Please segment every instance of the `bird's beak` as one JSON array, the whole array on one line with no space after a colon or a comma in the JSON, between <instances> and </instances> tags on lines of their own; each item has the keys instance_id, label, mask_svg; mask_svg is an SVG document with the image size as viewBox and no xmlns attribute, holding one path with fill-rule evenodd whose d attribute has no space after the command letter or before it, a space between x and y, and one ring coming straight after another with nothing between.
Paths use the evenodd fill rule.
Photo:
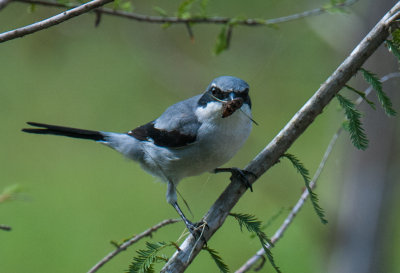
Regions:
<instances>
[{"instance_id":1,"label":"bird's beak","mask_svg":"<svg viewBox=\"0 0 400 273\"><path fill-rule=\"evenodd\" d=\"M235 99L235 97L236 97L234 92L231 92L229 95L228 99L230 99L227 101L231 101Z\"/></svg>"}]
</instances>

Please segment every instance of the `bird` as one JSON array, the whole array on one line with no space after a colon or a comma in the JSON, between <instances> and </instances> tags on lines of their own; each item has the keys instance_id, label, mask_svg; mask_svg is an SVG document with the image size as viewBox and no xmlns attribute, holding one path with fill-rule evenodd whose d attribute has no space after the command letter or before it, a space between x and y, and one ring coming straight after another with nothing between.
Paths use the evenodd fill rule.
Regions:
<instances>
[{"instance_id":1,"label":"bird","mask_svg":"<svg viewBox=\"0 0 400 273\"><path fill-rule=\"evenodd\" d=\"M242 79L231 76L221 76L212 80L203 93L177 103L169 107L157 118L143 125L124 133L88 130L28 121L27 124L36 128L23 128L23 132L36 134L55 135L92 140L112 148L132 160L138 162L144 170L167 184L166 200L177 212L190 232L194 235L200 224L189 221L178 204L177 197L177 185L185 177L196 176L206 172L216 173L221 172L230 172L234 175L238 175L251 190L251 186L246 180L246 172L237 168L219 168L233 157L243 145L250 134L253 122L251 110L251 102L249 94L249 85Z\"/></svg>"}]
</instances>

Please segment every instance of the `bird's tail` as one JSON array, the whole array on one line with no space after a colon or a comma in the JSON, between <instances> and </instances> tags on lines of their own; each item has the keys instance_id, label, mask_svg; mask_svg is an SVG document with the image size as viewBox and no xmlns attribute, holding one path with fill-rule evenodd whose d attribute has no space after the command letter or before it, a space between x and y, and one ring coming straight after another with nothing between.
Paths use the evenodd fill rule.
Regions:
<instances>
[{"instance_id":1,"label":"bird's tail","mask_svg":"<svg viewBox=\"0 0 400 273\"><path fill-rule=\"evenodd\" d=\"M27 124L36 127L40 128L25 128L21 130L24 132L38 134L43 134L58 135L70 137L74 138L87 139L98 141L105 141L105 136L101 132L97 131L87 130L67 127L40 123L32 122L27 122Z\"/></svg>"}]
</instances>

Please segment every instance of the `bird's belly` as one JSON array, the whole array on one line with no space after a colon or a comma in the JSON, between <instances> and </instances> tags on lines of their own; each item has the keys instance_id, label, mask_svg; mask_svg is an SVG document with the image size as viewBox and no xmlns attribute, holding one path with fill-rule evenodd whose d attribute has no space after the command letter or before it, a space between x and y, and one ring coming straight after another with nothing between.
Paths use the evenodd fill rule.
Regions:
<instances>
[{"instance_id":1,"label":"bird's belly","mask_svg":"<svg viewBox=\"0 0 400 273\"><path fill-rule=\"evenodd\" d=\"M229 118L220 120L220 124L214 122L210 123L203 123L202 128L199 129L198 143L187 147L181 150L176 150L177 160L170 163L174 165L171 169L177 170L180 179L187 176L193 176L201 174L201 173L211 171L220 166L228 162L242 146L250 134L251 128L251 123L248 118L239 115L235 115L229 121Z\"/></svg>"},{"instance_id":2,"label":"bird's belly","mask_svg":"<svg viewBox=\"0 0 400 273\"><path fill-rule=\"evenodd\" d=\"M176 184L185 177L198 175L202 173L211 171L229 161L243 145L250 133L251 129L251 121L248 117L237 111L232 115L224 119L220 117L209 122L203 122L198 131L196 142L181 148L169 148L157 146L152 143L141 141L144 159L140 161L143 168L148 172L159 177L165 182L170 181Z\"/></svg>"}]
</instances>

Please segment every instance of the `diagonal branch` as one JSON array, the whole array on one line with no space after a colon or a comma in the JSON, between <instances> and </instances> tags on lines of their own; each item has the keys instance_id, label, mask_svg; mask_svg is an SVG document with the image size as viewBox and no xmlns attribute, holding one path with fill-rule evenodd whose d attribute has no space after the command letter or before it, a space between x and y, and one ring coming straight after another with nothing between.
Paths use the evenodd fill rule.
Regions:
<instances>
[{"instance_id":1,"label":"diagonal branch","mask_svg":"<svg viewBox=\"0 0 400 273\"><path fill-rule=\"evenodd\" d=\"M296 204L292 209L279 228L275 233L271 239L271 241L274 245L281 238L282 238L284 233L293 221L296 216L305 203L309 196L309 192L305 189ZM332 137L317 170L314 175L312 180L310 183L310 188L313 189L316 187L316 183L329 157L338 138L343 131L343 127L341 126ZM261 248L247 261L234 273L243 273L249 271L254 264L265 255L265 250ZM393 78L400 78L400 72L395 72L397 73L392 73L385 76L380 79L382 83ZM369 95L373 88L370 85L365 92L365 96ZM354 104L359 105L364 99L360 96ZM268 244L267 248L271 248L273 246Z\"/></svg>"},{"instance_id":2,"label":"diagonal branch","mask_svg":"<svg viewBox=\"0 0 400 273\"><path fill-rule=\"evenodd\" d=\"M278 134L249 164L245 169L259 177L275 164L279 159L290 147L293 143L308 127L346 83L360 68L363 64L384 41L389 35L389 28L393 21L400 16L400 2L397 3L377 24L358 45L353 51L327 80L321 86L318 90L294 116L289 122ZM246 191L246 187L238 180L234 179L216 201L204 217L204 221L208 224L209 229L204 231L204 237L208 241L224 222L228 214ZM175 253L164 267L161 272L182 272L186 269L201 250L203 243L200 239L198 243L190 234L180 247L181 251ZM254 183L256 179L252 176L248 176L249 183Z\"/></svg>"},{"instance_id":3,"label":"diagonal branch","mask_svg":"<svg viewBox=\"0 0 400 273\"><path fill-rule=\"evenodd\" d=\"M188 24L197 23L220 24L226 24L234 20L235 24L247 26L267 26L290 21L296 20L307 17L320 15L329 12L329 10L333 8L338 9L342 9L351 5L360 0L349 0L342 3L337 3L329 7L322 7L282 17L270 19L249 19L237 20L233 18L223 17L195 17L185 18L177 17L155 16L144 15L139 13L129 12L107 8L100 8L96 9L96 12L109 15L125 18L141 22L164 24L166 23L173 24ZM20 2L60 8L67 8L76 7L58 2L41 0L14 0L14 2ZM0 0L1 2L6 0Z\"/></svg>"},{"instance_id":4,"label":"diagonal branch","mask_svg":"<svg viewBox=\"0 0 400 273\"><path fill-rule=\"evenodd\" d=\"M42 21L37 22L30 25L6 32L0 34L0 43L17 38L25 36L61 23L74 17L81 15L104 5L113 1L114 0L93 0L89 2L63 12L57 15L51 17Z\"/></svg>"}]
</instances>

